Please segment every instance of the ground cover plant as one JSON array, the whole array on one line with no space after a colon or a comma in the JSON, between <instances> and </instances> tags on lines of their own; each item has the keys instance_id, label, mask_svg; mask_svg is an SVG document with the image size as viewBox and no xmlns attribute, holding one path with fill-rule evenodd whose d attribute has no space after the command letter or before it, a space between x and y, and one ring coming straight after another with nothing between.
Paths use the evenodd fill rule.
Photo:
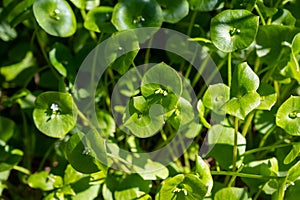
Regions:
<instances>
[{"instance_id":1,"label":"ground cover plant","mask_svg":"<svg viewBox=\"0 0 300 200\"><path fill-rule=\"evenodd\" d=\"M178 199L182 200L217 199L241 200L246 199L278 199L297 200L300 194L300 66L300 1L295 0L130 0L2 0L0 7L0 199L155 199L159 200Z\"/></svg>"}]
</instances>

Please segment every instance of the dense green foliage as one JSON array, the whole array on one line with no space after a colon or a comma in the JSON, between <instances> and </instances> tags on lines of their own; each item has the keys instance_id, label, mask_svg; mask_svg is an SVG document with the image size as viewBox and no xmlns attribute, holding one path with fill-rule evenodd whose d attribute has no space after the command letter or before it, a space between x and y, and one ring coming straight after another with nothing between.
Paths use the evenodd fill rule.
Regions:
<instances>
[{"instance_id":1,"label":"dense green foliage","mask_svg":"<svg viewBox=\"0 0 300 200\"><path fill-rule=\"evenodd\" d=\"M299 198L300 190L300 0L127 0L2 0L0 7L0 199L104 199L111 200L134 199L181 200L220 199L241 200L254 199L294 200ZM188 36L184 37L174 34L161 40L162 50L149 48L155 41L154 37L160 27L165 29L166 36L173 30ZM202 46L201 52L186 49L194 44ZM129 30L144 27L157 27L152 29L140 29L139 36ZM210 69L210 57L216 65L217 69ZM104 63L108 68L101 68L94 63ZM82 64L88 65L87 70L80 70ZM154 154L161 149L165 149L162 154ZM193 67L193 60L201 66ZM163 158L155 161L154 156ZM215 81L219 75L221 81ZM94 48L101 44L101 48Z\"/></svg>"}]
</instances>

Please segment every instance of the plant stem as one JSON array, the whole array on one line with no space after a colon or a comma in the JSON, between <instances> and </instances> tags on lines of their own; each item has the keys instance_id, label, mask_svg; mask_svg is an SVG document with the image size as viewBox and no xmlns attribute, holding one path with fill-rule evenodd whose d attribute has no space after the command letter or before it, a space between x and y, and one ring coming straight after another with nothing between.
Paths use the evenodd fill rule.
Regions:
<instances>
[{"instance_id":1,"label":"plant stem","mask_svg":"<svg viewBox=\"0 0 300 200\"><path fill-rule=\"evenodd\" d=\"M257 5L256 3L254 7L255 9L259 15L261 19L262 25L266 25L265 19L264 18L258 6Z\"/></svg>"},{"instance_id":2,"label":"plant stem","mask_svg":"<svg viewBox=\"0 0 300 200\"><path fill-rule=\"evenodd\" d=\"M211 171L212 176L213 175L217 175L234 176L247 178L260 179L265 179L267 180L276 178L274 179L277 179L281 177L273 176L268 176L253 174L249 174L236 172L226 171Z\"/></svg>"},{"instance_id":3,"label":"plant stem","mask_svg":"<svg viewBox=\"0 0 300 200\"><path fill-rule=\"evenodd\" d=\"M251 124L253 118L255 113L253 110L249 115L248 115L243 127L242 134L244 137L245 137Z\"/></svg>"},{"instance_id":4,"label":"plant stem","mask_svg":"<svg viewBox=\"0 0 300 200\"><path fill-rule=\"evenodd\" d=\"M276 126L275 125L271 127L265 134L261 140L259 144L259 147L263 147L265 143L266 140L271 133L275 130Z\"/></svg>"},{"instance_id":5,"label":"plant stem","mask_svg":"<svg viewBox=\"0 0 300 200\"><path fill-rule=\"evenodd\" d=\"M14 167L13 165L13 169L22 173L27 174L25 175L30 175L31 173L29 170L23 167L15 165Z\"/></svg>"},{"instance_id":6,"label":"plant stem","mask_svg":"<svg viewBox=\"0 0 300 200\"><path fill-rule=\"evenodd\" d=\"M187 35L190 36L191 36L193 25L194 27L195 20L197 16L197 11L194 11L192 15L191 20L189 24L188 30L187 31Z\"/></svg>"},{"instance_id":7,"label":"plant stem","mask_svg":"<svg viewBox=\"0 0 300 200\"><path fill-rule=\"evenodd\" d=\"M233 154L233 166L232 171L235 172L236 170L237 153L238 149L237 148L237 142L238 130L239 122L238 124L238 119L239 118L235 117L235 122L234 129L235 127L234 135L234 139Z\"/></svg>"},{"instance_id":8,"label":"plant stem","mask_svg":"<svg viewBox=\"0 0 300 200\"><path fill-rule=\"evenodd\" d=\"M232 68L231 64L232 56L230 51L228 54L228 86L231 87L232 75Z\"/></svg>"},{"instance_id":9,"label":"plant stem","mask_svg":"<svg viewBox=\"0 0 300 200\"><path fill-rule=\"evenodd\" d=\"M296 142L291 142L293 143L277 144L273 145L264 147L257 148L246 151L243 155L243 156L246 155L252 154L255 153L262 151L274 149L276 149L289 146L296 144Z\"/></svg>"},{"instance_id":10,"label":"plant stem","mask_svg":"<svg viewBox=\"0 0 300 200\"><path fill-rule=\"evenodd\" d=\"M196 74L192 82L192 87L195 87L196 84L199 80L203 72L204 71L209 60L211 55L209 54L203 61L200 67L199 66L199 70Z\"/></svg>"}]
</instances>

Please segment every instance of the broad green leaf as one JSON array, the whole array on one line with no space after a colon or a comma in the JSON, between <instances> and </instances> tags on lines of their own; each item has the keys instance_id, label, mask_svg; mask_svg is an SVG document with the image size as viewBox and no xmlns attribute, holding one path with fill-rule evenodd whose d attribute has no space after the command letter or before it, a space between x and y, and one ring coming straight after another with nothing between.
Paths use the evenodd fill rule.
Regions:
<instances>
[{"instance_id":1,"label":"broad green leaf","mask_svg":"<svg viewBox=\"0 0 300 200\"><path fill-rule=\"evenodd\" d=\"M89 138L84 134L80 132L73 134L72 136L67 143L66 148L65 150L67 159L72 166L73 168L82 173L89 174L94 173L100 171L103 167L98 158L94 155L93 151L95 151L98 149L92 149L90 145L89 146L87 140L89 140ZM101 141L100 141L96 141L94 142L101 143ZM98 153L102 153L104 152L100 152Z\"/></svg>"},{"instance_id":2,"label":"broad green leaf","mask_svg":"<svg viewBox=\"0 0 300 200\"><path fill-rule=\"evenodd\" d=\"M300 136L300 125L299 127L300 121L300 97L298 96L292 96L284 102L279 108L276 115L276 124L283 129L289 134L295 136Z\"/></svg>"},{"instance_id":3,"label":"broad green leaf","mask_svg":"<svg viewBox=\"0 0 300 200\"><path fill-rule=\"evenodd\" d=\"M72 165L68 164L64 172L64 179L63 177L64 183L65 185L69 184L74 183L84 177L88 175L85 175L75 170L72 166Z\"/></svg>"},{"instance_id":4,"label":"broad green leaf","mask_svg":"<svg viewBox=\"0 0 300 200\"><path fill-rule=\"evenodd\" d=\"M294 16L293 16L289 10L285 9L279 9L277 13L273 16L273 19L272 24L283 25L287 25L294 26L296 22L296 20Z\"/></svg>"},{"instance_id":5,"label":"broad green leaf","mask_svg":"<svg viewBox=\"0 0 300 200\"><path fill-rule=\"evenodd\" d=\"M265 18L272 17L276 12L277 14L277 10L279 9L272 7L268 7L264 4L263 0L256 0L256 4L259 9Z\"/></svg>"},{"instance_id":6,"label":"broad green leaf","mask_svg":"<svg viewBox=\"0 0 300 200\"><path fill-rule=\"evenodd\" d=\"M0 140L5 141L3 142L7 142L13 135L15 130L15 127L16 125L14 121L8 118L0 116Z\"/></svg>"},{"instance_id":7,"label":"broad green leaf","mask_svg":"<svg viewBox=\"0 0 300 200\"><path fill-rule=\"evenodd\" d=\"M285 158L284 160L284 164L289 164L295 160L300 154L300 143L295 143L297 144L294 144L292 149Z\"/></svg>"},{"instance_id":8,"label":"broad green leaf","mask_svg":"<svg viewBox=\"0 0 300 200\"><path fill-rule=\"evenodd\" d=\"M97 197L99 192L100 186L99 184L93 185L90 182L89 176L81 179L75 183L71 185L72 189L76 195L71 197L72 200L80 200L84 199L89 200L93 200Z\"/></svg>"},{"instance_id":9,"label":"broad green leaf","mask_svg":"<svg viewBox=\"0 0 300 200\"><path fill-rule=\"evenodd\" d=\"M95 8L100 5L100 0L70 0L77 8L82 9L91 10L91 9Z\"/></svg>"},{"instance_id":10,"label":"broad green leaf","mask_svg":"<svg viewBox=\"0 0 300 200\"><path fill-rule=\"evenodd\" d=\"M36 126L40 131L46 135L51 137L60 138L64 137L70 130L74 128L77 118L77 109L74 103L71 95L67 93L53 92L44 92L37 97L35 104L35 108L33 112L33 119Z\"/></svg>"},{"instance_id":11,"label":"broad green leaf","mask_svg":"<svg viewBox=\"0 0 300 200\"><path fill-rule=\"evenodd\" d=\"M89 30L97 32L111 33L117 31L111 22L111 20L113 9L112 7L104 6L100 6L102 7L97 7L93 9L88 12L86 18L84 22L84 27Z\"/></svg>"},{"instance_id":12,"label":"broad green leaf","mask_svg":"<svg viewBox=\"0 0 300 200\"><path fill-rule=\"evenodd\" d=\"M160 95L167 98L169 93L174 93L178 99L181 95L182 91L182 81L178 73L171 67L164 63L160 63L155 65L147 71L142 79L141 88L142 96L147 97L155 95Z\"/></svg>"},{"instance_id":13,"label":"broad green leaf","mask_svg":"<svg viewBox=\"0 0 300 200\"><path fill-rule=\"evenodd\" d=\"M162 8L162 12L164 21L167 22L172 23L176 23L186 16L187 14L188 16L189 9L189 5L187 1L188 0L175 0L171 1L167 0L157 0L157 1L160 5Z\"/></svg>"},{"instance_id":14,"label":"broad green leaf","mask_svg":"<svg viewBox=\"0 0 300 200\"><path fill-rule=\"evenodd\" d=\"M51 63L58 72L64 77L68 76L67 75L67 73L66 66L64 65L68 64L68 63L72 57L67 58L69 57L65 54L68 54L68 48L61 44L60 43L56 43L53 48L49 53L49 58Z\"/></svg>"},{"instance_id":15,"label":"broad green leaf","mask_svg":"<svg viewBox=\"0 0 300 200\"><path fill-rule=\"evenodd\" d=\"M1 65L0 71L0 75L4 76L5 80L8 81L12 81L15 79L27 70L35 66L36 61L34 57L33 52L29 51L28 52L27 51L19 62L2 66ZM22 81L23 85L24 83L24 79Z\"/></svg>"},{"instance_id":16,"label":"broad green leaf","mask_svg":"<svg viewBox=\"0 0 300 200\"><path fill-rule=\"evenodd\" d=\"M189 3L191 10L200 11L208 11L217 10L223 8L224 6L225 1L223 0L189 0Z\"/></svg>"},{"instance_id":17,"label":"broad green leaf","mask_svg":"<svg viewBox=\"0 0 300 200\"><path fill-rule=\"evenodd\" d=\"M111 36L110 38L110 42L106 44L104 51L104 55L106 60L107 58L107 63L111 63L110 67L117 71L121 74L125 74L128 70L134 59L138 53L139 49L139 44L136 36L130 32L120 32L122 33L117 33Z\"/></svg>"},{"instance_id":18,"label":"broad green leaf","mask_svg":"<svg viewBox=\"0 0 300 200\"><path fill-rule=\"evenodd\" d=\"M205 157L211 157L215 158L223 169L229 169L232 167L233 155L232 155L234 143L234 134L236 134L234 129L230 127L226 127L221 125L213 125L209 130L207 134L208 136L208 153ZM237 158L238 162L241 158L241 155L245 153L246 147L246 139L239 133L237 133L237 139L238 153Z\"/></svg>"},{"instance_id":19,"label":"broad green leaf","mask_svg":"<svg viewBox=\"0 0 300 200\"><path fill-rule=\"evenodd\" d=\"M207 192L207 188L205 185L198 176L191 174L180 174L173 177L171 177L165 180L161 183L161 188L159 192L159 199L161 200L170 199L191 200L199 199L200 200L204 198Z\"/></svg>"},{"instance_id":20,"label":"broad green leaf","mask_svg":"<svg viewBox=\"0 0 300 200\"><path fill-rule=\"evenodd\" d=\"M216 113L224 114L224 111L221 110L222 106L229 100L230 96L230 88L224 84L218 83L220 84L211 85L208 87L203 97L203 102L204 106L208 108Z\"/></svg>"},{"instance_id":21,"label":"broad green leaf","mask_svg":"<svg viewBox=\"0 0 300 200\"><path fill-rule=\"evenodd\" d=\"M40 189L44 191L54 190L53 189L58 185L61 183L62 183L62 179L60 176L56 176L52 174L48 174L50 173L46 171L42 171L34 174L30 175L27 181L28 184L31 188Z\"/></svg>"},{"instance_id":22,"label":"broad green leaf","mask_svg":"<svg viewBox=\"0 0 300 200\"><path fill-rule=\"evenodd\" d=\"M206 195L208 195L210 194L213 187L213 179L211 174L210 171L209 167L205 161L199 156L197 156L196 161L196 167L195 169L197 174L202 181L206 186L208 188L207 191Z\"/></svg>"},{"instance_id":23,"label":"broad green leaf","mask_svg":"<svg viewBox=\"0 0 300 200\"><path fill-rule=\"evenodd\" d=\"M259 78L251 69L246 62L245 62L238 65L234 71L233 75L232 84L230 90L230 94L231 98L226 104L223 109L229 114L237 117L243 119L253 110L259 106L260 102L260 96L256 91L259 86Z\"/></svg>"},{"instance_id":24,"label":"broad green leaf","mask_svg":"<svg viewBox=\"0 0 300 200\"><path fill-rule=\"evenodd\" d=\"M248 200L248 195L247 191L243 188L231 187L227 187L229 188L224 188L218 191L215 195L215 200L222 200L226 199L235 200Z\"/></svg>"},{"instance_id":25,"label":"broad green leaf","mask_svg":"<svg viewBox=\"0 0 300 200\"><path fill-rule=\"evenodd\" d=\"M133 169L145 180L150 180L165 179L169 176L169 172L167 168L163 165L157 162L154 162L149 159L147 159L145 163L134 163Z\"/></svg>"},{"instance_id":26,"label":"broad green leaf","mask_svg":"<svg viewBox=\"0 0 300 200\"><path fill-rule=\"evenodd\" d=\"M276 102L277 100L277 93L276 93L274 88L271 86L265 83L261 83L257 91L260 96L260 104L257 108L257 109L264 110L271 110L271 109Z\"/></svg>"},{"instance_id":27,"label":"broad green leaf","mask_svg":"<svg viewBox=\"0 0 300 200\"><path fill-rule=\"evenodd\" d=\"M137 28L144 27L159 27L162 25L163 19L163 15L162 10L159 4L154 0L124 0L115 5L112 17L112 22L114 25L119 31L122 30Z\"/></svg>"},{"instance_id":28,"label":"broad green leaf","mask_svg":"<svg viewBox=\"0 0 300 200\"><path fill-rule=\"evenodd\" d=\"M249 0L245 1L237 0L233 0L231 1L232 9L246 9L250 11L252 11L255 5L257 0Z\"/></svg>"},{"instance_id":29,"label":"broad green leaf","mask_svg":"<svg viewBox=\"0 0 300 200\"><path fill-rule=\"evenodd\" d=\"M286 177L287 179L288 184L289 182L293 182L297 180L300 176L300 162L299 160L296 164L291 167L288 171L287 177Z\"/></svg>"},{"instance_id":30,"label":"broad green leaf","mask_svg":"<svg viewBox=\"0 0 300 200\"><path fill-rule=\"evenodd\" d=\"M140 199L141 195L142 196L146 194L140 191L139 192L139 188L129 188L127 189L122 190L118 191L115 191L114 194L115 200L119 200L136 199Z\"/></svg>"},{"instance_id":31,"label":"broad green leaf","mask_svg":"<svg viewBox=\"0 0 300 200\"><path fill-rule=\"evenodd\" d=\"M2 146L0 142L0 172L2 172L11 169L21 161L23 156L23 152L22 151L18 149L14 149L8 146Z\"/></svg>"},{"instance_id":32,"label":"broad green leaf","mask_svg":"<svg viewBox=\"0 0 300 200\"><path fill-rule=\"evenodd\" d=\"M299 29L291 26L266 25L264 26L260 26L257 33L256 42L256 50L257 54L260 58L263 63L268 63L266 64L276 66L280 63L277 63L284 58L280 56L282 49L283 51L283 45L281 45L285 42L291 43L293 39L293 38L299 31ZM268 40L265 38L272 38L272 40ZM289 59L288 57L287 60Z\"/></svg>"},{"instance_id":33,"label":"broad green leaf","mask_svg":"<svg viewBox=\"0 0 300 200\"><path fill-rule=\"evenodd\" d=\"M39 25L49 34L54 36L63 37L68 37L74 34L76 30L76 19L72 9L66 0L36 0L33 5L33 12L36 19Z\"/></svg>"},{"instance_id":34,"label":"broad green leaf","mask_svg":"<svg viewBox=\"0 0 300 200\"><path fill-rule=\"evenodd\" d=\"M298 200L300 193L300 180L296 180L293 185L290 185L287 189L285 193L284 199L287 200Z\"/></svg>"},{"instance_id":35,"label":"broad green leaf","mask_svg":"<svg viewBox=\"0 0 300 200\"><path fill-rule=\"evenodd\" d=\"M251 13L249 10L227 10L223 11L216 16L211 20L211 38L214 45L220 50L226 52L231 52L249 47L254 40L256 36L259 22L258 17Z\"/></svg>"},{"instance_id":36,"label":"broad green leaf","mask_svg":"<svg viewBox=\"0 0 300 200\"><path fill-rule=\"evenodd\" d=\"M255 174L259 175L270 176L276 176L278 171L278 163L277 159L273 157L273 158L262 160L253 161L248 163L243 167L242 172L243 173ZM250 190L250 194L253 194L257 192L261 186L262 186L269 180L258 179L246 178L242 178L243 181L249 186Z\"/></svg>"}]
</instances>

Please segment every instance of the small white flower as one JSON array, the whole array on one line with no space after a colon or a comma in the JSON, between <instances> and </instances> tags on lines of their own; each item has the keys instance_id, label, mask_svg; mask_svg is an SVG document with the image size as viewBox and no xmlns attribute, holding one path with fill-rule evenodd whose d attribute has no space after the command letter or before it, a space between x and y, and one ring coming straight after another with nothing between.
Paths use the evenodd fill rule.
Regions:
<instances>
[{"instance_id":1,"label":"small white flower","mask_svg":"<svg viewBox=\"0 0 300 200\"><path fill-rule=\"evenodd\" d=\"M53 103L52 103L50 107L50 109L54 112L60 111L59 110L59 108L57 104Z\"/></svg>"}]
</instances>

